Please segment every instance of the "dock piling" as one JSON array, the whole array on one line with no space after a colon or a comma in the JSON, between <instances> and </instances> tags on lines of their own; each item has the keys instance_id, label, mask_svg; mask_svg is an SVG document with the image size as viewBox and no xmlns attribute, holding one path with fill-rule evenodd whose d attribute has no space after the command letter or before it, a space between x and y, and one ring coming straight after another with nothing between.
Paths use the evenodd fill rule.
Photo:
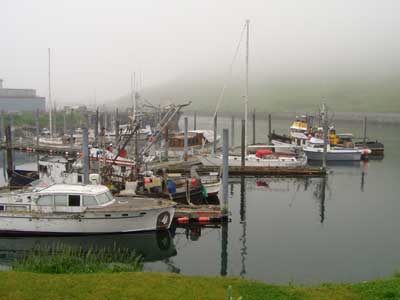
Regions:
<instances>
[{"instance_id":1,"label":"dock piling","mask_svg":"<svg viewBox=\"0 0 400 300\"><path fill-rule=\"evenodd\" d=\"M89 155L88 136L88 128L84 127L82 130L83 136L82 135L82 140L83 164L83 178L84 184L89 184Z\"/></svg>"},{"instance_id":2,"label":"dock piling","mask_svg":"<svg viewBox=\"0 0 400 300\"><path fill-rule=\"evenodd\" d=\"M99 121L99 110L97 107L96 111L95 120L94 129L95 139L94 143L96 146L99 142L99 138L98 140L99 134L99 125L98 127Z\"/></svg>"},{"instance_id":3,"label":"dock piling","mask_svg":"<svg viewBox=\"0 0 400 300\"><path fill-rule=\"evenodd\" d=\"M39 145L39 138L40 132L39 115L39 109L37 109L36 112L35 124L36 126L36 147L40 146Z\"/></svg>"},{"instance_id":4,"label":"dock piling","mask_svg":"<svg viewBox=\"0 0 400 300\"><path fill-rule=\"evenodd\" d=\"M241 167L244 168L245 166L245 160L246 149L245 133L246 131L245 126L246 128L245 120L242 119L241 130Z\"/></svg>"},{"instance_id":5,"label":"dock piling","mask_svg":"<svg viewBox=\"0 0 400 300\"><path fill-rule=\"evenodd\" d=\"M252 144L255 145L256 143L256 111L254 108L252 116Z\"/></svg>"},{"instance_id":6,"label":"dock piling","mask_svg":"<svg viewBox=\"0 0 400 300\"><path fill-rule=\"evenodd\" d=\"M234 146L234 140L235 134L234 136L235 126L235 118L233 115L231 118L231 142L230 140L231 148L235 147Z\"/></svg>"},{"instance_id":7,"label":"dock piling","mask_svg":"<svg viewBox=\"0 0 400 300\"><path fill-rule=\"evenodd\" d=\"M323 155L322 166L325 170L326 168L327 153L328 135L327 117L326 114L325 103L322 104L322 109L321 113L323 128Z\"/></svg>"},{"instance_id":8,"label":"dock piling","mask_svg":"<svg viewBox=\"0 0 400 300\"><path fill-rule=\"evenodd\" d=\"M367 137L367 116L364 116L363 127L363 142L364 146L366 145Z\"/></svg>"},{"instance_id":9,"label":"dock piling","mask_svg":"<svg viewBox=\"0 0 400 300\"><path fill-rule=\"evenodd\" d=\"M73 136L74 130L74 120L73 116L74 112L74 109L71 109L70 114L70 144L71 151L72 153L72 149L74 144Z\"/></svg>"},{"instance_id":10,"label":"dock piling","mask_svg":"<svg viewBox=\"0 0 400 300\"><path fill-rule=\"evenodd\" d=\"M12 138L11 126L9 124L6 128L5 135L6 133L6 141L7 159L7 174L11 174L14 169L13 155Z\"/></svg>"},{"instance_id":11,"label":"dock piling","mask_svg":"<svg viewBox=\"0 0 400 300\"><path fill-rule=\"evenodd\" d=\"M216 154L217 150L217 113L214 114L213 131L213 138L214 136L213 146L212 151L213 149L213 154Z\"/></svg>"},{"instance_id":12,"label":"dock piling","mask_svg":"<svg viewBox=\"0 0 400 300\"><path fill-rule=\"evenodd\" d=\"M117 146L119 139L119 114L118 109L117 107L115 114L115 143Z\"/></svg>"},{"instance_id":13,"label":"dock piling","mask_svg":"<svg viewBox=\"0 0 400 300\"><path fill-rule=\"evenodd\" d=\"M268 115L268 144L271 145L271 141L272 127L272 117L270 112Z\"/></svg>"},{"instance_id":14,"label":"dock piling","mask_svg":"<svg viewBox=\"0 0 400 300\"><path fill-rule=\"evenodd\" d=\"M186 116L184 119L184 161L187 161L188 157L188 119Z\"/></svg>"},{"instance_id":15,"label":"dock piling","mask_svg":"<svg viewBox=\"0 0 400 300\"><path fill-rule=\"evenodd\" d=\"M193 119L194 125L193 126L194 130L197 130L197 113L198 112L194 111L194 121Z\"/></svg>"},{"instance_id":16,"label":"dock piling","mask_svg":"<svg viewBox=\"0 0 400 300\"><path fill-rule=\"evenodd\" d=\"M0 116L0 142L2 145L4 138L4 112L2 109Z\"/></svg>"},{"instance_id":17,"label":"dock piling","mask_svg":"<svg viewBox=\"0 0 400 300\"><path fill-rule=\"evenodd\" d=\"M169 157L169 130L168 126L166 126L165 131L164 141L165 161L168 161Z\"/></svg>"},{"instance_id":18,"label":"dock piling","mask_svg":"<svg viewBox=\"0 0 400 300\"><path fill-rule=\"evenodd\" d=\"M227 129L223 129L223 172L222 177L223 191L223 205L222 210L223 214L227 214L228 210L228 188L229 168L229 130Z\"/></svg>"},{"instance_id":19,"label":"dock piling","mask_svg":"<svg viewBox=\"0 0 400 300\"><path fill-rule=\"evenodd\" d=\"M64 108L63 115L63 135L66 135L67 134L67 130L66 117L66 111Z\"/></svg>"}]
</instances>

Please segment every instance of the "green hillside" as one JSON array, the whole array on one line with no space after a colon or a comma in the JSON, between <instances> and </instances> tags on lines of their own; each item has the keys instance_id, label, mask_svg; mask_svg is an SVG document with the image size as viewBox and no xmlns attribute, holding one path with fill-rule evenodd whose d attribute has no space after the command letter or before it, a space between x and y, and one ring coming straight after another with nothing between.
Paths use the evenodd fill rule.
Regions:
<instances>
[{"instance_id":1,"label":"green hillside","mask_svg":"<svg viewBox=\"0 0 400 300\"><path fill-rule=\"evenodd\" d=\"M283 78L268 78L260 76L250 81L249 106L261 111L281 112L306 111L315 110L323 98L328 105L336 111L357 112L400 112L400 76L370 76L364 79L358 78L339 79L331 78L323 81L319 78L313 77L303 78L299 76L294 76ZM216 77L204 77L192 78L188 76L157 86L144 90L142 94L147 99L154 103L165 103L169 101L178 103L187 100L192 100L191 109L201 111L214 111L217 102L223 85L223 79ZM230 83L226 90L221 106L222 111L241 111L243 106L244 83L237 80ZM128 96L120 98L119 103L130 103Z\"/></svg>"}]
</instances>

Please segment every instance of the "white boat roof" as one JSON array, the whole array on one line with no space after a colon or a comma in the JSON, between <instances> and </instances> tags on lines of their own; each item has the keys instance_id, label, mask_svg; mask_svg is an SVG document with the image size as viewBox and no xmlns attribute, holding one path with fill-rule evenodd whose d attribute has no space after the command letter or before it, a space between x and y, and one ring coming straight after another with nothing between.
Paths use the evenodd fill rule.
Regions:
<instances>
[{"instance_id":1,"label":"white boat roof","mask_svg":"<svg viewBox=\"0 0 400 300\"><path fill-rule=\"evenodd\" d=\"M324 140L322 139L317 138L313 137L309 140L310 144L324 144Z\"/></svg>"},{"instance_id":2,"label":"white boat roof","mask_svg":"<svg viewBox=\"0 0 400 300\"><path fill-rule=\"evenodd\" d=\"M90 185L70 184L55 184L43 189L38 193L50 193L55 194L60 193L64 194L66 193L70 194L74 193L83 194L91 194L95 195L107 192L109 190L106 186L102 185L96 185L88 184Z\"/></svg>"}]
</instances>

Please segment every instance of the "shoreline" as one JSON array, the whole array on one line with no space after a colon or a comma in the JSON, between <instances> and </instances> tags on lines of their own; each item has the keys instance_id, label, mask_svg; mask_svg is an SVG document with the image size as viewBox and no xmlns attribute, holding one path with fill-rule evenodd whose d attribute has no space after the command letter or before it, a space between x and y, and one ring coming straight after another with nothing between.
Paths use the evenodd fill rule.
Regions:
<instances>
[{"instance_id":1,"label":"shoreline","mask_svg":"<svg viewBox=\"0 0 400 300\"><path fill-rule=\"evenodd\" d=\"M333 119L336 121L343 121L355 123L362 123L365 117L367 117L367 122L377 124L391 124L395 125L400 124L400 113L387 113L365 112L333 112ZM298 115L304 115L308 112L301 111L296 112L271 112L272 119L287 120L292 120ZM231 117L240 118L243 114L240 112L218 112L218 115L224 117ZM205 111L196 111L197 116L209 117L213 115L213 112ZM256 112L256 119L266 119L269 112ZM187 110L182 113L185 115L193 116L195 110ZM250 119L253 111L249 111L249 117Z\"/></svg>"}]
</instances>

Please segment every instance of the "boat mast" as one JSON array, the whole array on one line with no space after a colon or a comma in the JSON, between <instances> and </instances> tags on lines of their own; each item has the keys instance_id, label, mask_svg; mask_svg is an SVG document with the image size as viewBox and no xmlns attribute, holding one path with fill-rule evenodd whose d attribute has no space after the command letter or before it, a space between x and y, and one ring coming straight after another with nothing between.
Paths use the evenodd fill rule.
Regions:
<instances>
[{"instance_id":1,"label":"boat mast","mask_svg":"<svg viewBox=\"0 0 400 300\"><path fill-rule=\"evenodd\" d=\"M49 127L50 137L54 136L53 135L52 127L52 107L51 88L51 55L50 48L48 48L48 101L49 119Z\"/></svg>"},{"instance_id":2,"label":"boat mast","mask_svg":"<svg viewBox=\"0 0 400 300\"><path fill-rule=\"evenodd\" d=\"M244 99L245 103L245 153L247 156L247 148L248 142L247 138L248 134L248 125L247 127L248 119L248 105L249 85L249 25L250 21L248 18L246 21L246 72L245 95Z\"/></svg>"}]
</instances>

